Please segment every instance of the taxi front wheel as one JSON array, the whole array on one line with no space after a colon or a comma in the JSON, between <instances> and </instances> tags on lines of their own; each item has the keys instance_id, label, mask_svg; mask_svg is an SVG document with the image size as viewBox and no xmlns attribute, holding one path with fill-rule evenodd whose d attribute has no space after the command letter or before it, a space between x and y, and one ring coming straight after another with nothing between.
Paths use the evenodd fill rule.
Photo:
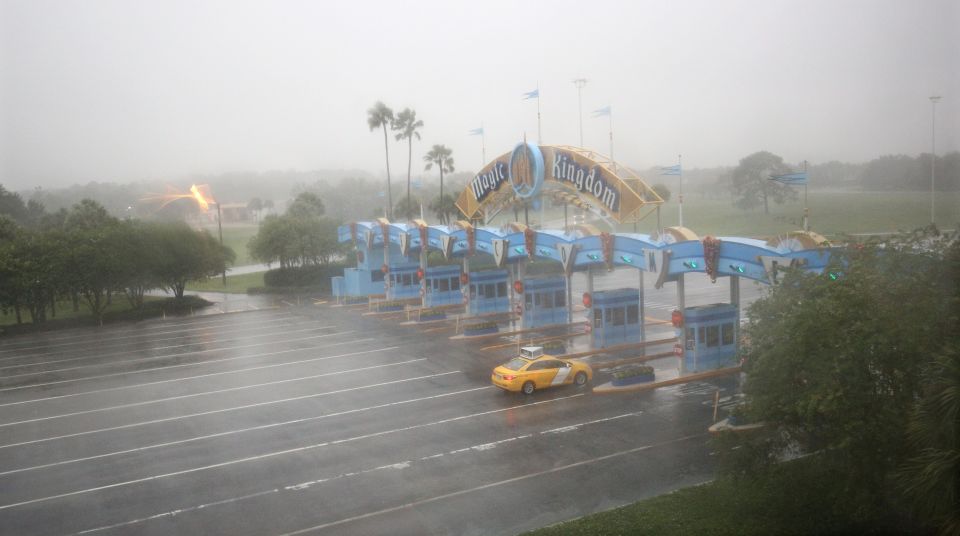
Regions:
<instances>
[{"instance_id":1,"label":"taxi front wheel","mask_svg":"<svg viewBox=\"0 0 960 536\"><path fill-rule=\"evenodd\" d=\"M522 388L522 392L527 395L531 395L535 390L535 386L533 382L532 381L528 381L523 384Z\"/></svg>"},{"instance_id":2,"label":"taxi front wheel","mask_svg":"<svg viewBox=\"0 0 960 536\"><path fill-rule=\"evenodd\" d=\"M576 386L580 387L584 386L587 382L587 374L583 372L578 372L574 378L574 382Z\"/></svg>"}]
</instances>

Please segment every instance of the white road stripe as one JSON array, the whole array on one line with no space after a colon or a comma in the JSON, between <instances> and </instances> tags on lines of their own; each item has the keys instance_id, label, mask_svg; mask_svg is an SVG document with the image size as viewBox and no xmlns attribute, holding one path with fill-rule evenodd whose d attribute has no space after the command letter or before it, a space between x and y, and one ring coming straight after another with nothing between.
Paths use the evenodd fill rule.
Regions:
<instances>
[{"instance_id":1,"label":"white road stripe","mask_svg":"<svg viewBox=\"0 0 960 536\"><path fill-rule=\"evenodd\" d=\"M703 434L687 436L650 445L638 447L553 468L471 488L440 495L434 497L347 518L286 533L282 536L292 536L320 530L381 515L407 509L413 508L438 501L517 482L603 461L631 454L658 447L680 442L699 437Z\"/></svg>"},{"instance_id":2,"label":"white road stripe","mask_svg":"<svg viewBox=\"0 0 960 536\"><path fill-rule=\"evenodd\" d=\"M462 420L471 418L545 404L583 396L583 392L575 395L548 400L518 405L510 407L467 415L416 425L363 435L345 439L326 442L252 456L194 468L147 477L76 491L4 505L0 506L0 511L21 506L51 501L52 500L116 488L145 482L245 463L258 460L311 450L332 445L341 444L400 432L413 430Z\"/></svg>"},{"instance_id":3,"label":"white road stripe","mask_svg":"<svg viewBox=\"0 0 960 536\"><path fill-rule=\"evenodd\" d=\"M268 353L209 360L205 361L158 367L148 369L136 370L78 378L41 383L36 383L12 387L0 388L0 392L4 392L55 385L113 377L155 372L178 368L187 367L201 366L209 364L274 355L296 351L302 351L302 349L290 349L292 350L281 351ZM338 343L333 343L325 345L325 347L347 344L358 342L357 340L351 340ZM352 332L343 332L331 335L339 335ZM371 338L361 340L372 340ZM311 339L320 337L311 337Z\"/></svg>"},{"instance_id":4,"label":"white road stripe","mask_svg":"<svg viewBox=\"0 0 960 536\"><path fill-rule=\"evenodd\" d=\"M0 476L64 465L154 449L249 432L308 422L335 417L419 402L483 390L491 389L493 386L485 386L436 395L389 403L309 417L246 428L211 434L157 444L74 459L0 472Z\"/></svg>"},{"instance_id":5,"label":"white road stripe","mask_svg":"<svg viewBox=\"0 0 960 536\"><path fill-rule=\"evenodd\" d=\"M124 350L70 358L29 363L20 363L0 367L0 371L19 368L35 367L60 363L102 358L114 356L141 353L217 343L229 339L216 339L212 340L199 340L185 344L142 348L138 348L131 350ZM244 339L274 336L336 328L336 326L319 326L315 327L269 333L245 337L241 335L237 338ZM252 328L241 329L240 333L247 334L252 330L259 328ZM34 354L26 357L34 357L34 355L47 355L45 354ZM186 353L173 355L190 355ZM260 329L276 329L270 327Z\"/></svg>"},{"instance_id":6,"label":"white road stripe","mask_svg":"<svg viewBox=\"0 0 960 536\"><path fill-rule=\"evenodd\" d=\"M27 404L100 393L142 388L143 387L211 377L232 374L312 362L338 357L368 353L399 348L395 346L366 351L287 362L198 375L172 379L141 383L74 393L0 404L1 407ZM304 348L300 348L233 358L228 358L220 361L234 360L255 357L262 357L309 350L324 349L341 345L372 341L373 337Z\"/></svg>"},{"instance_id":7,"label":"white road stripe","mask_svg":"<svg viewBox=\"0 0 960 536\"><path fill-rule=\"evenodd\" d=\"M174 516L207 508L241 501L266 495L288 491L297 492L309 489L315 485L334 481L353 476L363 475L383 470L402 470L410 467L414 462L407 460L401 462L383 465L373 468L344 473L332 477L328 477L272 489L204 504L174 510L110 525L86 530L76 533L78 535L88 534L137 524L161 518ZM520 440L532 438L536 434L525 434L488 443L421 457L417 460L421 462L437 459L449 455L471 452L478 452L488 450L492 447ZM622 416L573 425L578 430L580 426L612 420ZM546 434L551 431L542 431L539 435ZM640 415L636 413L627 415Z\"/></svg>"},{"instance_id":8,"label":"white road stripe","mask_svg":"<svg viewBox=\"0 0 960 536\"><path fill-rule=\"evenodd\" d=\"M139 422L51 437L21 442L0 446L0 449L9 448L95 434L105 432L138 427L199 417L272 405L348 392L417 380L438 377L457 373L461 371L454 371L385 382L306 395L227 408Z\"/></svg>"},{"instance_id":9,"label":"white road stripe","mask_svg":"<svg viewBox=\"0 0 960 536\"><path fill-rule=\"evenodd\" d=\"M292 339L287 339L283 341L271 341L230 347L212 348L187 352L115 361L112 362L61 368L35 372L4 376L0 377L0 381L31 376L102 367L108 367L118 365L156 360L216 352L235 350L267 345L276 345L282 343L296 342L336 336L352 333L354 331L345 331Z\"/></svg>"},{"instance_id":10,"label":"white road stripe","mask_svg":"<svg viewBox=\"0 0 960 536\"><path fill-rule=\"evenodd\" d=\"M71 417L121 409L125 409L178 400L256 388L332 376L354 372L371 370L379 368L402 365L426 360L428 358L419 358L397 363L393 363L325 373L288 379L235 387L176 396L93 409L12 422L0 423L0 428L18 425Z\"/></svg>"},{"instance_id":11,"label":"white road stripe","mask_svg":"<svg viewBox=\"0 0 960 536\"><path fill-rule=\"evenodd\" d=\"M202 319L152 326L145 326L119 331L105 330L94 333L85 333L60 337L48 337L45 341L56 341L83 338L90 338L92 343L105 338L113 340L141 337L145 335L156 335L188 332L214 328L223 325L242 325L242 322L237 322L231 319L212 318L209 322ZM0 348L0 353L36 349L43 349L51 346L44 344L39 346L25 347L8 347ZM156 329L168 329L177 326L186 326L189 325L197 325L204 326L187 330L183 329L152 333L147 332ZM290 321L285 318L281 319L258 320L248 323L252 324L283 321ZM132 335L116 337L115 333L128 333L134 331L138 332ZM293 313L276 313L274 315L291 316ZM36 344L36 341L24 341L24 344ZM16 340L8 344L19 344Z\"/></svg>"}]
</instances>

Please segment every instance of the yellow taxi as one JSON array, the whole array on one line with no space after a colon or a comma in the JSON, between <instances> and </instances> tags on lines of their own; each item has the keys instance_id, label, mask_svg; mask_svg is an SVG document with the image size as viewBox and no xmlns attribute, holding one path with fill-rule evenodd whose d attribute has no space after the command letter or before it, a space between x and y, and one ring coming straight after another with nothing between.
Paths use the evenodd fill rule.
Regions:
<instances>
[{"instance_id":1,"label":"yellow taxi","mask_svg":"<svg viewBox=\"0 0 960 536\"><path fill-rule=\"evenodd\" d=\"M515 392L522 392L527 395L531 394L536 390L556 386L573 384L579 386L583 386L592 379L593 372L590 366L585 363L575 360L562 360L552 356L544 354L542 347L523 347L519 355L508 362L495 368L491 377L493 385L505 390Z\"/></svg>"}]
</instances>

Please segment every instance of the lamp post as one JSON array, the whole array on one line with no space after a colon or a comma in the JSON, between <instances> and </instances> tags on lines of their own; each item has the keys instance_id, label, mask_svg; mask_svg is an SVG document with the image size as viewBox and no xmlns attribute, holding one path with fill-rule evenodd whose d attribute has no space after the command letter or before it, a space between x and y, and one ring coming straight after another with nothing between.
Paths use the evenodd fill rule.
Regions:
<instances>
[{"instance_id":1,"label":"lamp post","mask_svg":"<svg viewBox=\"0 0 960 536\"><path fill-rule=\"evenodd\" d=\"M220 201L216 202L217 210L219 239L222 250L223 247L222 224ZM226 264L222 273L222 278L223 286L226 287Z\"/></svg>"},{"instance_id":2,"label":"lamp post","mask_svg":"<svg viewBox=\"0 0 960 536\"><path fill-rule=\"evenodd\" d=\"M931 225L935 225L935 176L936 154L935 135L936 131L935 126L935 116L936 104L940 101L941 96L935 95L928 97L931 103L932 109L931 134L932 141L931 142Z\"/></svg>"},{"instance_id":3,"label":"lamp post","mask_svg":"<svg viewBox=\"0 0 960 536\"><path fill-rule=\"evenodd\" d=\"M578 103L579 125L579 139L580 147L583 147L582 113L582 88L587 84L587 80L583 78L579 78L572 81L578 89Z\"/></svg>"}]
</instances>

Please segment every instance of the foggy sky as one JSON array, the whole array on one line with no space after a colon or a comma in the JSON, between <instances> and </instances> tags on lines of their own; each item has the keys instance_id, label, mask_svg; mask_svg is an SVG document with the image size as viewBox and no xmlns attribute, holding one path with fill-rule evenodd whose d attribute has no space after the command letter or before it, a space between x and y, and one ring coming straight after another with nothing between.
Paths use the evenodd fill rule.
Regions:
<instances>
[{"instance_id":1,"label":"foggy sky","mask_svg":"<svg viewBox=\"0 0 960 536\"><path fill-rule=\"evenodd\" d=\"M790 162L863 161L885 154L931 151L931 94L944 95L937 107L937 153L957 149L960 111L960 3L950 0L645 1L517 2L481 1L377 2L103 1L0 0L0 183L11 189L60 186L89 181L175 180L186 175L279 169L364 169L380 177L384 173L383 134L368 130L365 111L378 99L397 110L412 106L426 125L413 149L415 175L423 170L422 155L438 142L452 148L459 172L481 167L481 140L466 133L484 124L488 160L507 151L524 136L537 139L537 102L521 99L523 93L540 87L543 143L579 145L576 78L589 79L583 91L583 145L606 154L609 149L607 118L591 119L590 110L612 105L615 159L636 168L673 164L681 152L685 168L733 164L755 150L770 150ZM407 145L391 141L391 172L405 177Z\"/></svg>"}]
</instances>

